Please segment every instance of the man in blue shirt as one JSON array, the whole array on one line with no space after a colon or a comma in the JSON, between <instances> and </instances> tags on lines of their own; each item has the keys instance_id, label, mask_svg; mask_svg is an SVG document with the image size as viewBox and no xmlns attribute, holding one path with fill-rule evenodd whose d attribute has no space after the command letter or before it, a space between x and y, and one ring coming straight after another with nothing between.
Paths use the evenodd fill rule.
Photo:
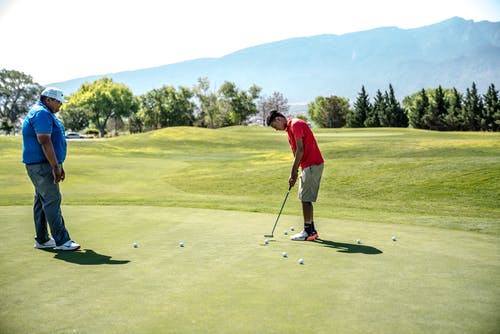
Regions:
<instances>
[{"instance_id":1,"label":"man in blue shirt","mask_svg":"<svg viewBox=\"0 0 500 334\"><path fill-rule=\"evenodd\" d=\"M23 145L23 155L22 160L25 164L27 172L35 188L35 192L33 212L36 234L34 247L39 249L50 248L66 251L79 250L80 245L72 241L66 228L61 211L61 195L58 182L65 180L65 172L63 168L63 163L66 157L66 142L64 126L55 115L59 110L64 100L63 93L59 88L49 87L42 91L39 101L31 108L22 125ZM48 223L53 238L49 237L47 225Z\"/></svg>"}]
</instances>

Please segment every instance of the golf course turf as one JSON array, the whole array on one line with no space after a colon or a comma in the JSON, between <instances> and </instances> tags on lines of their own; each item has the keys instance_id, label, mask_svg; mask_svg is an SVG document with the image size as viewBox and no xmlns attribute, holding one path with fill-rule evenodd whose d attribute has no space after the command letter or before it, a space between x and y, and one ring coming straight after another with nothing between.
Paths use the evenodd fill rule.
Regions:
<instances>
[{"instance_id":1,"label":"golf course turf","mask_svg":"<svg viewBox=\"0 0 500 334\"><path fill-rule=\"evenodd\" d=\"M237 127L218 130L175 128L109 139L70 141L66 167L67 179L62 184L63 212L70 234L83 248L76 253L33 249L32 187L20 162L21 138L0 136L0 189L0 231L3 239L0 245L0 333L409 333L497 333L500 326L500 209L500 135L485 133L443 133L402 129L314 130L327 162L315 214L320 240L313 242L294 242L289 239L291 225L298 231L302 226L300 204L293 188L276 228L275 237L265 244L263 235L271 231L286 190L291 156L285 134L261 127Z\"/></svg>"}]
</instances>

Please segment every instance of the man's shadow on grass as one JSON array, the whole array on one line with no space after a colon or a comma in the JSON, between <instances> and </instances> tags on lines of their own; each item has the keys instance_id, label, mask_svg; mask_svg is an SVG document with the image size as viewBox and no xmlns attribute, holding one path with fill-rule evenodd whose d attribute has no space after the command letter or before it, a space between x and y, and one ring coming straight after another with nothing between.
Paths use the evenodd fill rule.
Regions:
<instances>
[{"instance_id":1,"label":"man's shadow on grass","mask_svg":"<svg viewBox=\"0 0 500 334\"><path fill-rule=\"evenodd\" d=\"M383 252L377 248L360 244L352 244L336 242L328 240L320 239L316 239L314 243L320 244L326 247L338 249L338 252L345 253L356 253L367 254L371 255L382 254Z\"/></svg>"},{"instance_id":2,"label":"man's shadow on grass","mask_svg":"<svg viewBox=\"0 0 500 334\"><path fill-rule=\"evenodd\" d=\"M68 262L77 264L82 265L105 265L103 264L111 265L126 264L130 262L129 260L111 260L112 256L105 255L97 253L90 249L86 249L81 251L59 251L51 249L45 249L46 252L56 253L54 258Z\"/></svg>"}]
</instances>

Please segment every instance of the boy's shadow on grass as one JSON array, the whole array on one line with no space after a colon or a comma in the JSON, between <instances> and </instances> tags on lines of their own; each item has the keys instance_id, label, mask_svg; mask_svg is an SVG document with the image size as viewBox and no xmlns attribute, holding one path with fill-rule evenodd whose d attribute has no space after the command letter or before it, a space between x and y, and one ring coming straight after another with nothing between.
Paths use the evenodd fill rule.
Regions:
<instances>
[{"instance_id":1,"label":"boy's shadow on grass","mask_svg":"<svg viewBox=\"0 0 500 334\"><path fill-rule=\"evenodd\" d=\"M359 253L372 255L381 254L384 252L374 247L358 244L352 244L336 242L328 240L320 239L315 239L315 243L321 244L327 247L338 249L338 252L345 253Z\"/></svg>"},{"instance_id":2,"label":"boy's shadow on grass","mask_svg":"<svg viewBox=\"0 0 500 334\"><path fill-rule=\"evenodd\" d=\"M122 264L126 264L130 262L129 260L111 260L112 256L105 255L97 253L90 249L86 249L81 251L60 251L49 249L45 249L46 252L56 253L54 258L68 262L77 264L82 265L101 265L106 264L113 265Z\"/></svg>"}]
</instances>

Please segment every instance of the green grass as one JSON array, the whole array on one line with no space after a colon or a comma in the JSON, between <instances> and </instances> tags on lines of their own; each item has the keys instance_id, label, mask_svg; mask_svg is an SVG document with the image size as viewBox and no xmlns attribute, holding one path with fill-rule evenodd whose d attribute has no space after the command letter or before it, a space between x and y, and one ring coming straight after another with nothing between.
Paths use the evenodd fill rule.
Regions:
<instances>
[{"instance_id":1,"label":"green grass","mask_svg":"<svg viewBox=\"0 0 500 334\"><path fill-rule=\"evenodd\" d=\"M317 130L316 134L326 162L320 197L315 209L316 215L322 217L402 224L426 225L499 234L500 162L500 133L447 133L400 129L362 130ZM70 141L68 158L66 163L67 179L62 187L65 205L138 205L190 207L270 213L276 211L276 199L286 192L288 175L291 162L291 153L284 133L258 127L239 127L214 130L179 127L143 134L102 140ZM17 137L0 137L0 153L3 159L0 169L0 185L3 190L0 205L31 205L31 186L20 161L21 139ZM289 213L300 215L300 206L295 203L287 207Z\"/></svg>"},{"instance_id":2,"label":"green grass","mask_svg":"<svg viewBox=\"0 0 500 334\"><path fill-rule=\"evenodd\" d=\"M285 133L257 127L214 129L172 128L145 134L98 140L70 141L63 192L63 211L71 236L82 245L82 252L67 253L33 250L31 206L33 190L19 157L22 146L20 137L0 137L0 233L4 237L0 247L0 333L307 333L497 333L500 326L500 287L497 281L500 274L500 134L487 133L443 133L402 129L314 130L327 163L315 214L322 242L294 243L282 234L284 229L301 226L300 202L291 194L280 220L275 240L264 246L262 234L270 232L286 190L291 157ZM306 260L303 266L297 264L298 257Z\"/></svg>"},{"instance_id":3,"label":"green grass","mask_svg":"<svg viewBox=\"0 0 500 334\"><path fill-rule=\"evenodd\" d=\"M394 331L408 333L495 333L498 328L499 290L497 279L500 272L498 238L491 235L414 226L321 219L322 242L304 244L290 241L282 233L284 228L300 226L300 217L286 215L282 217L275 240L263 245L262 233L269 233L275 215L221 210L133 206L68 206L63 208L71 232L83 246L83 251L74 253L57 253L30 249L32 229L30 207L1 207L2 235L10 235L0 245L1 272L0 277L2 308L0 313L1 333L241 333L385 333ZM299 258L306 260L303 267L296 262ZM306 326L297 326L305 320L311 320ZM184 249L177 246L181 240L185 243ZM287 259L280 256L284 250L288 253ZM355 243L356 238L363 240L361 246ZM396 242L391 241L392 234L399 238ZM132 248L133 242L138 242L139 248Z\"/></svg>"}]
</instances>

